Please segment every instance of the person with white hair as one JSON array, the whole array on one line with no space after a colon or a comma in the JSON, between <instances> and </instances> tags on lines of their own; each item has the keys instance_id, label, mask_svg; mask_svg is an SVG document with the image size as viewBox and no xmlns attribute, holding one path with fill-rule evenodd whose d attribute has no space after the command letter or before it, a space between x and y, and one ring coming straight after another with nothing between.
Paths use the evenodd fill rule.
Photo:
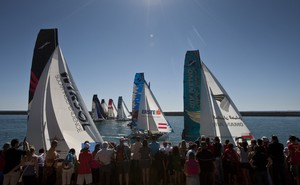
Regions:
<instances>
[{"instance_id":1,"label":"person with white hair","mask_svg":"<svg viewBox=\"0 0 300 185\"><path fill-rule=\"evenodd\" d=\"M107 141L104 141L102 145L102 149L99 150L96 155L94 159L100 162L101 166L100 171L100 178L101 184L104 184L109 185L110 183L110 177L112 172L113 164L112 162L114 157L114 150L108 147L109 145ZM105 179L105 184L104 182Z\"/></svg>"}]
</instances>

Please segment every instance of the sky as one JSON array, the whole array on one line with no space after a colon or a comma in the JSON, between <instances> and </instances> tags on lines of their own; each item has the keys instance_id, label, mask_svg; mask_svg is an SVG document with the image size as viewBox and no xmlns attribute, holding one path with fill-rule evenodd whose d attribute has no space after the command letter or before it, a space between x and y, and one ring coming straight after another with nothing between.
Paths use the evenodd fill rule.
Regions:
<instances>
[{"instance_id":1,"label":"sky","mask_svg":"<svg viewBox=\"0 0 300 185\"><path fill-rule=\"evenodd\" d=\"M30 71L35 40L40 29L53 28L58 28L59 43L72 75L88 109L91 110L92 98L93 94L97 94L100 100L105 99L107 103L110 98L117 102L118 96L122 96L127 106L131 109L133 82L135 73L144 72L146 81L151 82L151 88L163 111L183 111L183 73L185 52L189 50L199 50L201 58L222 85L240 111L300 111L300 0L159 0L79 0L45 1L32 0L22 1L11 0L0 2L0 86L0 110L27 110Z\"/></svg>"}]
</instances>

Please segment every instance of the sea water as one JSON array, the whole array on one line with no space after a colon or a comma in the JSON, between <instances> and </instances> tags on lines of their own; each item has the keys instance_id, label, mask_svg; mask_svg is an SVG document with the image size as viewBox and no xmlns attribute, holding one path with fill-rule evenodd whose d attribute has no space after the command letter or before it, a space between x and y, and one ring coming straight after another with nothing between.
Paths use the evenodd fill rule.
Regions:
<instances>
[{"instance_id":1,"label":"sea water","mask_svg":"<svg viewBox=\"0 0 300 185\"><path fill-rule=\"evenodd\" d=\"M277 135L281 143L286 144L288 137L292 134L300 138L300 117L263 117L243 116L244 120L246 124L253 134L256 139L265 136L269 138L274 134ZM27 115L0 115L0 144L2 147L5 142L10 142L14 138L18 138L21 142L26 135L27 123ZM104 140L119 143L119 138L130 135L131 129L126 125L130 122L108 120L97 123L96 122L96 126L102 136ZM167 116L167 119L170 123L174 131L174 132L169 134L169 140L173 145L178 144L181 140L181 134L183 127L184 120L183 116ZM41 134L38 130L35 134Z\"/></svg>"}]
</instances>

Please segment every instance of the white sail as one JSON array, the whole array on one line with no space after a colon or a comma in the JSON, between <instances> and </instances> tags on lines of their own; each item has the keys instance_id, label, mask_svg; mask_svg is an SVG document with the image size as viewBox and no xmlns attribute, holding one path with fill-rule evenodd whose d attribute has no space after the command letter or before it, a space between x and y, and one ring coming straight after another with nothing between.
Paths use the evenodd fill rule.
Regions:
<instances>
[{"instance_id":1,"label":"white sail","mask_svg":"<svg viewBox=\"0 0 300 185\"><path fill-rule=\"evenodd\" d=\"M163 112L160 107L152 92L146 82L145 84L144 82L143 89L140 100L139 111L138 117L137 124L138 129L143 130L147 130L151 132L152 133L156 133L158 132L163 133L167 133L172 132L172 129L170 125L166 119Z\"/></svg>"},{"instance_id":2,"label":"white sail","mask_svg":"<svg viewBox=\"0 0 300 185\"><path fill-rule=\"evenodd\" d=\"M117 109L112 99L109 99L108 108L108 119L116 119L117 117Z\"/></svg>"},{"instance_id":3,"label":"white sail","mask_svg":"<svg viewBox=\"0 0 300 185\"><path fill-rule=\"evenodd\" d=\"M117 120L120 121L127 121L132 119L131 113L129 111L121 95L118 99L117 117Z\"/></svg>"},{"instance_id":4,"label":"white sail","mask_svg":"<svg viewBox=\"0 0 300 185\"><path fill-rule=\"evenodd\" d=\"M61 51L58 45L43 71L35 92L31 105L28 121L27 136L27 140L37 148L43 148L49 150L50 142L55 139L58 140L58 145L57 150L60 151L61 156L65 156L68 152L70 148L74 148L77 153L80 152L81 144L86 141L93 142L103 142L102 138L90 116L68 68Z\"/></svg>"},{"instance_id":5,"label":"white sail","mask_svg":"<svg viewBox=\"0 0 300 185\"><path fill-rule=\"evenodd\" d=\"M102 99L101 102L101 106L104 112L105 116L106 118L108 114L108 107L104 99Z\"/></svg>"},{"instance_id":6,"label":"white sail","mask_svg":"<svg viewBox=\"0 0 300 185\"><path fill-rule=\"evenodd\" d=\"M202 74L201 99L201 118L200 116L201 124L201 129L200 131L201 135L205 135L207 137L212 137L219 136L222 142L227 139L232 143L235 143L236 138L252 139L253 137L250 131L247 127L243 120L241 115L236 107L230 98L227 93L218 81L209 70L202 61L201 68L202 66Z\"/></svg>"}]
</instances>

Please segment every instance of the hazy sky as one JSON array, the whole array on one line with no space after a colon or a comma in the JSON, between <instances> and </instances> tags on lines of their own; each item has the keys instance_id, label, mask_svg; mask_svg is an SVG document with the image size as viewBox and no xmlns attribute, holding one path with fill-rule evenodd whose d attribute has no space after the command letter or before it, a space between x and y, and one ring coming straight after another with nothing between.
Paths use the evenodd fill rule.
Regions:
<instances>
[{"instance_id":1,"label":"hazy sky","mask_svg":"<svg viewBox=\"0 0 300 185\"><path fill-rule=\"evenodd\" d=\"M31 0L21 1L12 0L0 2L0 60L1 64L0 73L0 110L27 110L29 81L31 64L34 45L39 30L45 28L58 28L59 43L72 74L86 105L90 111L93 94L98 94L99 99L104 98L107 102L110 97L116 102L119 95L123 97L127 105L131 109L133 80L136 72L144 72L146 80L151 82L151 88L163 111L183 111L183 69L186 50L200 50L201 58L218 79L240 111L287 110L300 110L300 0L294 0L79 0L45 1Z\"/></svg>"}]
</instances>

